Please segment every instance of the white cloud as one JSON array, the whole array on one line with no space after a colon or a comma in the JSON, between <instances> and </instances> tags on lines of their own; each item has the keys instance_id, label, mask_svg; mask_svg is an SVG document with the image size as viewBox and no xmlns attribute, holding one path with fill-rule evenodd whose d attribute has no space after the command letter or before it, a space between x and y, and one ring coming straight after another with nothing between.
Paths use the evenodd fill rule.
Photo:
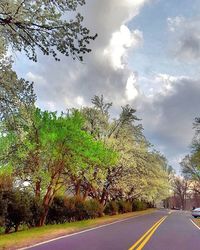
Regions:
<instances>
[{"instance_id":1,"label":"white cloud","mask_svg":"<svg viewBox=\"0 0 200 250\"><path fill-rule=\"evenodd\" d=\"M137 104L138 116L142 118L143 123L146 134L155 145L159 145L159 147L169 159L171 163L177 167L180 160L176 155L183 155L187 153L193 136L193 124L194 118L200 116L199 108L200 104L200 79L191 78L182 76L172 76L165 74L157 74L157 82L164 86L157 91L154 91L152 96L146 95L140 96L139 105ZM170 91L166 90L170 80ZM155 81L153 77L152 82Z\"/></svg>"},{"instance_id":2,"label":"white cloud","mask_svg":"<svg viewBox=\"0 0 200 250\"><path fill-rule=\"evenodd\" d=\"M107 48L105 48L103 52L105 56L109 58L111 64L115 70L119 69L123 69L125 67L125 63L123 59L127 56L127 49L131 48L131 47L135 48L139 45L141 44L143 38L142 37L142 32L138 30L132 31L132 33L126 25L121 25L119 31L113 33L109 44Z\"/></svg>"},{"instance_id":3,"label":"white cloud","mask_svg":"<svg viewBox=\"0 0 200 250\"><path fill-rule=\"evenodd\" d=\"M83 106L84 104L84 98L81 96L77 96L75 100L76 100L76 102L79 106Z\"/></svg>"},{"instance_id":4,"label":"white cloud","mask_svg":"<svg viewBox=\"0 0 200 250\"><path fill-rule=\"evenodd\" d=\"M127 81L126 88L126 94L128 101L133 101L138 95L139 94L137 89L136 88L135 83L136 85L137 80L136 76L133 74L131 75L130 75Z\"/></svg>"},{"instance_id":5,"label":"white cloud","mask_svg":"<svg viewBox=\"0 0 200 250\"><path fill-rule=\"evenodd\" d=\"M183 75L179 76L174 76L164 73L155 73L151 76L147 77L139 77L140 88L144 95L150 98L155 98L156 95L163 95L167 96L171 94L173 94L174 88L173 88L175 84L179 81L186 79L191 79L188 77Z\"/></svg>"}]
</instances>

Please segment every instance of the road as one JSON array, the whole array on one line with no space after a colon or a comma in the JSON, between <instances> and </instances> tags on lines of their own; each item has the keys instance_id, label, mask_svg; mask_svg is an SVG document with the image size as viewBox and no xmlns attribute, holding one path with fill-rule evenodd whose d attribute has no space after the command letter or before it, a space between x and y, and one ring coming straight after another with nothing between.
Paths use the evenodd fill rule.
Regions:
<instances>
[{"instance_id":1,"label":"road","mask_svg":"<svg viewBox=\"0 0 200 250\"><path fill-rule=\"evenodd\" d=\"M182 211L174 211L170 212L166 210L159 210L152 214L144 215L138 217L127 219L123 221L115 223L79 233L32 247L26 249L37 250L135 250L133 249L142 250L140 249L149 250L200 250L200 230L192 224L190 213Z\"/></svg>"}]
</instances>

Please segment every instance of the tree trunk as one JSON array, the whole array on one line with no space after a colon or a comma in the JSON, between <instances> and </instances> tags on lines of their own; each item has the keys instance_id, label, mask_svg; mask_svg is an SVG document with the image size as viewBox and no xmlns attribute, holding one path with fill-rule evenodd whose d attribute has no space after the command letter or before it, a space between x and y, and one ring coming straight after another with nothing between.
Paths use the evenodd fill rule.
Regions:
<instances>
[{"instance_id":1,"label":"tree trunk","mask_svg":"<svg viewBox=\"0 0 200 250\"><path fill-rule=\"evenodd\" d=\"M83 201L85 201L88 196L89 192L88 188L87 191L86 189L83 195Z\"/></svg>"},{"instance_id":2,"label":"tree trunk","mask_svg":"<svg viewBox=\"0 0 200 250\"><path fill-rule=\"evenodd\" d=\"M81 196L80 192L81 190L80 189L81 185L81 181L80 182L79 180L75 186L75 193L76 197L80 198L79 197Z\"/></svg>"},{"instance_id":3,"label":"tree trunk","mask_svg":"<svg viewBox=\"0 0 200 250\"><path fill-rule=\"evenodd\" d=\"M17 232L19 227L19 225L15 225L14 229L15 227L15 232Z\"/></svg>"},{"instance_id":4,"label":"tree trunk","mask_svg":"<svg viewBox=\"0 0 200 250\"><path fill-rule=\"evenodd\" d=\"M101 196L100 203L100 204L104 206L105 205L106 193L107 193L105 188L104 188Z\"/></svg>"},{"instance_id":5,"label":"tree trunk","mask_svg":"<svg viewBox=\"0 0 200 250\"><path fill-rule=\"evenodd\" d=\"M44 226L46 221L47 213L48 215L49 206L45 206L44 209L44 210L41 216L39 221L39 225L37 226L41 227L39 226Z\"/></svg>"},{"instance_id":6,"label":"tree trunk","mask_svg":"<svg viewBox=\"0 0 200 250\"><path fill-rule=\"evenodd\" d=\"M36 183L35 188L35 195L36 199L40 199L40 192L41 186L40 188L41 184L41 181L38 180Z\"/></svg>"},{"instance_id":7,"label":"tree trunk","mask_svg":"<svg viewBox=\"0 0 200 250\"><path fill-rule=\"evenodd\" d=\"M43 203L43 207L44 211L43 211L39 221L39 225L37 226L43 226L45 224L47 215L48 213L49 208L53 200L54 196L53 197L52 187L49 187L45 196L44 195Z\"/></svg>"}]
</instances>

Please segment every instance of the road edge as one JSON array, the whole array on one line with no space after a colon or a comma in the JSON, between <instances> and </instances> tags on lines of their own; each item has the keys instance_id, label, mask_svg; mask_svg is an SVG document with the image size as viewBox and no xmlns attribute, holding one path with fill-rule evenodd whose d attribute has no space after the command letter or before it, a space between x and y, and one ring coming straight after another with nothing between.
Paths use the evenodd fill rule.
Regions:
<instances>
[{"instance_id":1,"label":"road edge","mask_svg":"<svg viewBox=\"0 0 200 250\"><path fill-rule=\"evenodd\" d=\"M191 218L190 220L195 227L200 230L200 228Z\"/></svg>"}]
</instances>

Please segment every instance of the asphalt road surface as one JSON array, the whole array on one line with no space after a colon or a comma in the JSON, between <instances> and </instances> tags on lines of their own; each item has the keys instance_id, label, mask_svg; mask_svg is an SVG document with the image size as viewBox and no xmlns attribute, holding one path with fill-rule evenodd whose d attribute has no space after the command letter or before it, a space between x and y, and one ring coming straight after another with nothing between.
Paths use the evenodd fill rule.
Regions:
<instances>
[{"instance_id":1,"label":"asphalt road surface","mask_svg":"<svg viewBox=\"0 0 200 250\"><path fill-rule=\"evenodd\" d=\"M124 220L120 222L114 223L94 229L81 232L66 237L41 244L27 249L36 250L135 250L133 249L142 250L140 249L149 250L200 250L200 230L192 224L190 212L178 211L159 210L154 213Z\"/></svg>"}]
</instances>

